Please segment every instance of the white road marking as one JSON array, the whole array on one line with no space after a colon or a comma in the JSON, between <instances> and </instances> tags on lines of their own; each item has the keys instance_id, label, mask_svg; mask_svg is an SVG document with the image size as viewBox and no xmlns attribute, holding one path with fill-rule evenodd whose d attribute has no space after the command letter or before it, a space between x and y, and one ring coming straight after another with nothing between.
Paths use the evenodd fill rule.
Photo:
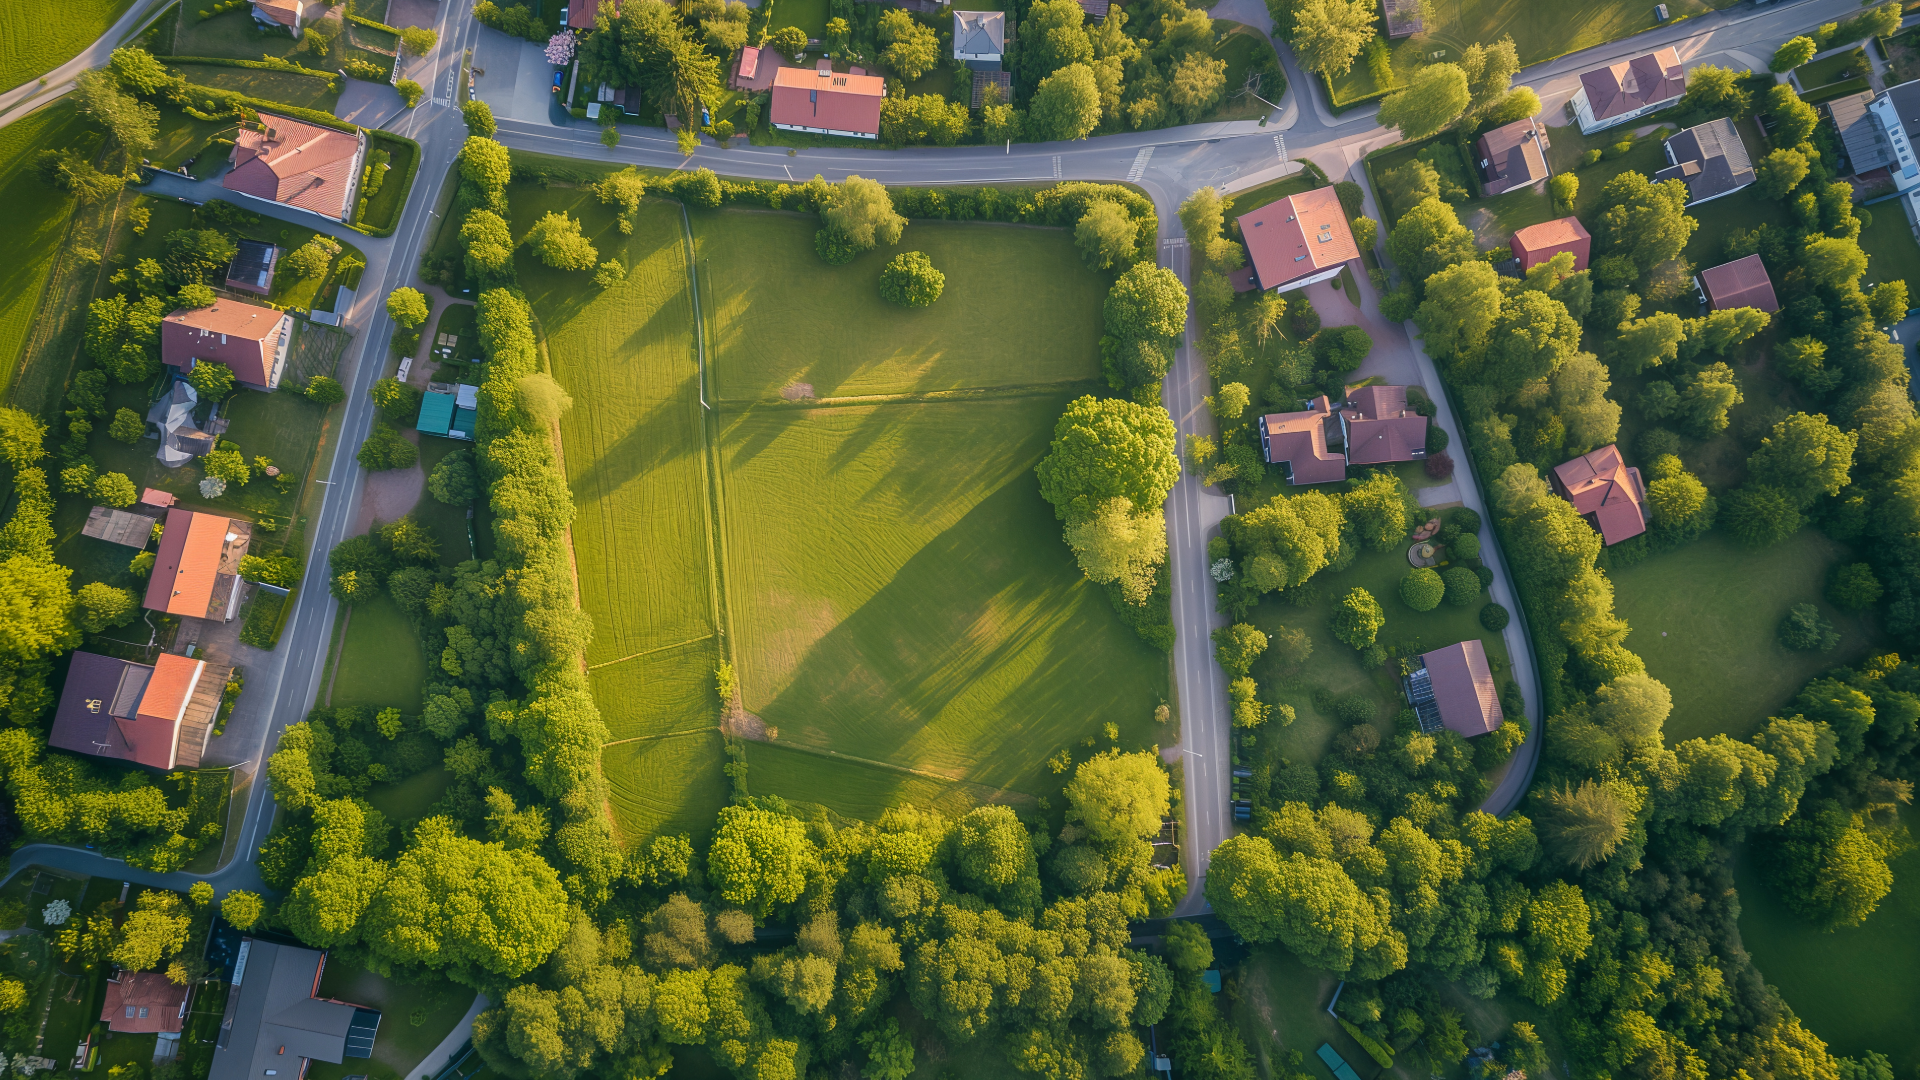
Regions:
<instances>
[{"instance_id":1,"label":"white road marking","mask_svg":"<svg viewBox=\"0 0 1920 1080\"><path fill-rule=\"evenodd\" d=\"M1053 178L1057 180L1062 178L1062 163L1060 155L1053 155L1052 159L1053 173Z\"/></svg>"},{"instance_id":2,"label":"white road marking","mask_svg":"<svg viewBox=\"0 0 1920 1080\"><path fill-rule=\"evenodd\" d=\"M1148 145L1139 151L1126 178L1128 183L1139 183L1154 152L1154 146Z\"/></svg>"}]
</instances>

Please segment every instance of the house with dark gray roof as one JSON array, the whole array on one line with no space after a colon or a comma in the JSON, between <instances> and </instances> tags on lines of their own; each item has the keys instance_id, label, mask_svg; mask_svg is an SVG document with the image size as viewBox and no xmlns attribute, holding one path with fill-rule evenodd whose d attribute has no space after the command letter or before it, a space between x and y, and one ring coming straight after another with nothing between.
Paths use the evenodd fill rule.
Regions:
<instances>
[{"instance_id":1,"label":"house with dark gray roof","mask_svg":"<svg viewBox=\"0 0 1920 1080\"><path fill-rule=\"evenodd\" d=\"M1853 175L1857 175L1888 167L1896 160L1892 146L1881 123L1870 111L1876 95L1867 91L1834 99L1823 106L1837 131Z\"/></svg>"},{"instance_id":2,"label":"house with dark gray roof","mask_svg":"<svg viewBox=\"0 0 1920 1080\"><path fill-rule=\"evenodd\" d=\"M1920 187L1920 160L1916 159L1914 144L1920 137L1920 81L1910 81L1890 88L1873 99L1869 106L1870 115L1880 126L1881 134L1888 146L1887 167L1896 185L1903 193Z\"/></svg>"},{"instance_id":3,"label":"house with dark gray roof","mask_svg":"<svg viewBox=\"0 0 1920 1080\"><path fill-rule=\"evenodd\" d=\"M246 937L239 946L222 1023L217 1034L209 1080L252 1080L275 1076L293 1080L304 1077L312 1060L338 1064L349 1058L370 1059L381 1017L378 1011L318 996L326 955L318 951Z\"/></svg>"},{"instance_id":4,"label":"house with dark gray roof","mask_svg":"<svg viewBox=\"0 0 1920 1080\"><path fill-rule=\"evenodd\" d=\"M1665 141L1664 145L1669 167L1656 172L1653 178L1656 182L1679 179L1687 185L1689 196L1686 205L1691 206L1725 196L1755 183L1756 172L1740 134L1731 119L1721 118L1682 131Z\"/></svg>"}]
</instances>

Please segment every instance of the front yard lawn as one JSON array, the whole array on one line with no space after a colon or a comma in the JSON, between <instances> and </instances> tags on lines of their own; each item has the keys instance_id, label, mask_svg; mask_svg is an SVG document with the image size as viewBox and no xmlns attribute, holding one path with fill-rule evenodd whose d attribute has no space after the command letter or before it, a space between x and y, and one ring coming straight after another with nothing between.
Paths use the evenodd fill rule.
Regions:
<instances>
[{"instance_id":1,"label":"front yard lawn","mask_svg":"<svg viewBox=\"0 0 1920 1080\"><path fill-rule=\"evenodd\" d=\"M1871 208L1872 224L1863 228L1858 239L1861 247L1869 256L1870 261L1863 285L1895 280L1906 280L1911 298L1920 299L1920 243L1916 243L1914 232L1898 200L1891 200Z\"/></svg>"},{"instance_id":2,"label":"front yard lawn","mask_svg":"<svg viewBox=\"0 0 1920 1080\"><path fill-rule=\"evenodd\" d=\"M1811 91L1830 84L1865 76L1871 66L1864 47L1856 47L1851 50L1813 61L1795 70L1794 75L1803 90Z\"/></svg>"}]
</instances>

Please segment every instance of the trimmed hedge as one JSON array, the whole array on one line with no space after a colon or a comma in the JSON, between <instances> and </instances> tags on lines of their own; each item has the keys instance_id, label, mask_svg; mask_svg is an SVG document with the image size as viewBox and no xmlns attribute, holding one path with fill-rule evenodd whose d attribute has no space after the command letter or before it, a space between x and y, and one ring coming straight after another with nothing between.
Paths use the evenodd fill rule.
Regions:
<instances>
[{"instance_id":1,"label":"trimmed hedge","mask_svg":"<svg viewBox=\"0 0 1920 1080\"><path fill-rule=\"evenodd\" d=\"M408 162L398 177L402 190L393 222L381 227L371 227L359 222L357 212L355 223L349 226L355 230L374 237L389 237L395 232L420 163L422 152L417 141L382 128L367 133L370 138L376 137L402 144L411 150ZM386 183L395 182L390 175Z\"/></svg>"}]
</instances>

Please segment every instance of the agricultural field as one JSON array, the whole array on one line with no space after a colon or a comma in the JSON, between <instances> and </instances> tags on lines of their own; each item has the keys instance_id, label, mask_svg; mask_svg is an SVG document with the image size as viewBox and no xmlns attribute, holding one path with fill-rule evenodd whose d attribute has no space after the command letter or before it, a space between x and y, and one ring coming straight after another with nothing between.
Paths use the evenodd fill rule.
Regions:
<instances>
[{"instance_id":1,"label":"agricultural field","mask_svg":"<svg viewBox=\"0 0 1920 1080\"><path fill-rule=\"evenodd\" d=\"M18 376L19 355L28 338L44 285L68 223L73 198L36 178L31 165L41 150L73 147L97 141L98 136L69 105L60 102L0 129L0 199L9 209L10 226L0 244L0 365L0 390L11 390Z\"/></svg>"},{"instance_id":2,"label":"agricultural field","mask_svg":"<svg viewBox=\"0 0 1920 1080\"><path fill-rule=\"evenodd\" d=\"M47 73L69 61L106 32L132 5L132 0L81 0L70 4L12 3L0 7L0 89L11 89ZM11 159L11 152L0 151L0 158Z\"/></svg>"}]
</instances>

